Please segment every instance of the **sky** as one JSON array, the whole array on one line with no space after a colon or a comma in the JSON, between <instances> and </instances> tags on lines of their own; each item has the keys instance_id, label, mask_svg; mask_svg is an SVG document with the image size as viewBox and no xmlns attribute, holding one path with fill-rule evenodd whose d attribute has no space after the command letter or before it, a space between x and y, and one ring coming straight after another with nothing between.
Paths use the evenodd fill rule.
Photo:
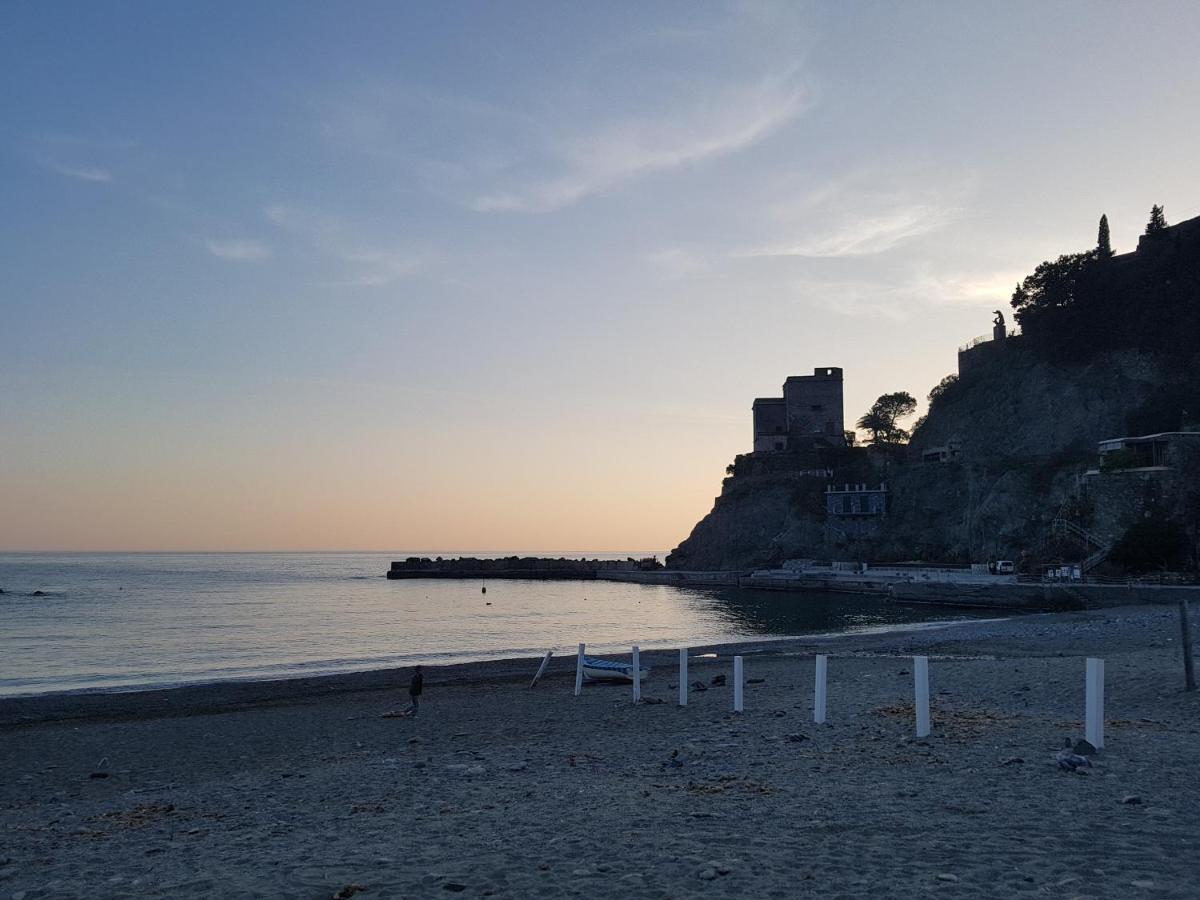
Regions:
<instances>
[{"instance_id":1,"label":"sky","mask_svg":"<svg viewBox=\"0 0 1200 900\"><path fill-rule=\"evenodd\" d=\"M1196 2L624 3L43 2L6 3L0 29L0 550L670 550L711 507L729 461L752 448L750 402L815 367L842 366L849 423L883 393L905 389L920 398L956 365L956 347L986 330L1018 281L1044 259L1090 247L1105 212L1117 253L1133 248L1155 202L1171 222L1200 215Z\"/></svg>"}]
</instances>

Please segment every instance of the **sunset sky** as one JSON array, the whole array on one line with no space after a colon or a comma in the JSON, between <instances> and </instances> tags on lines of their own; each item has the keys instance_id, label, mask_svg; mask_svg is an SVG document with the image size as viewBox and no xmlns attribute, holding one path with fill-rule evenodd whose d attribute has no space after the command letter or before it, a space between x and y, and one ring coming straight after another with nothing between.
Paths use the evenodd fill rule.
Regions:
<instances>
[{"instance_id":1,"label":"sunset sky","mask_svg":"<svg viewBox=\"0 0 1200 900\"><path fill-rule=\"evenodd\" d=\"M844 367L848 422L883 392L907 390L919 397L954 368L957 345L990 328L991 314L1040 260L1093 245L1100 213L1108 213L1115 250L1131 250L1154 202L1164 204L1169 223L1200 214L1199 3L1143 3L298 3L7 3L0 42L0 550L670 550L711 507L728 462L751 447L750 402L819 365Z\"/></svg>"}]
</instances>

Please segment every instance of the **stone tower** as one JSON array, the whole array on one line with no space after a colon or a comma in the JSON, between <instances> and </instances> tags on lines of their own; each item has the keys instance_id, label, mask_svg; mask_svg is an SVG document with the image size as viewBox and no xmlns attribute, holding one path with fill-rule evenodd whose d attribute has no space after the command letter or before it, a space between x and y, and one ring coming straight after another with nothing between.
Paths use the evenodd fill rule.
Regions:
<instances>
[{"instance_id":1,"label":"stone tower","mask_svg":"<svg viewBox=\"0 0 1200 900\"><path fill-rule=\"evenodd\" d=\"M839 445L844 444L843 369L835 367L815 368L813 375L787 377L780 398L757 398L753 404L754 452L768 452L792 449L809 449L815 445Z\"/></svg>"}]
</instances>

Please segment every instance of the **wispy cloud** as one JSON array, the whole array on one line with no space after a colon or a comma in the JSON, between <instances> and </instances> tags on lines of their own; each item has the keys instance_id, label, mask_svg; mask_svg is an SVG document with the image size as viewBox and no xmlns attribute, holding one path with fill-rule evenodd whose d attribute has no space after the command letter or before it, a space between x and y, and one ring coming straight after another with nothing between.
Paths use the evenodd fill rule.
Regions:
<instances>
[{"instance_id":1,"label":"wispy cloud","mask_svg":"<svg viewBox=\"0 0 1200 900\"><path fill-rule=\"evenodd\" d=\"M774 203L769 210L772 231L787 233L786 237L769 239L758 245L734 251L734 257L778 257L827 258L857 257L885 253L912 239L936 231L962 218L974 189L973 176L948 176L942 172L923 172L905 166L891 170L861 171L832 181L806 193Z\"/></svg>"},{"instance_id":2,"label":"wispy cloud","mask_svg":"<svg viewBox=\"0 0 1200 900\"><path fill-rule=\"evenodd\" d=\"M1014 284L1020 276L1012 271L954 272L937 272L927 265L917 265L906 274L893 279L831 279L807 278L792 282L791 288L795 295L814 307L846 316L902 321L916 314L929 314L931 307L956 305L975 306L994 304L1002 308L1007 302Z\"/></svg>"},{"instance_id":3,"label":"wispy cloud","mask_svg":"<svg viewBox=\"0 0 1200 900\"><path fill-rule=\"evenodd\" d=\"M690 16L688 28L640 29L585 51L540 78L538 89L509 104L459 95L440 95L384 79L366 80L324 98L319 107L320 130L327 140L395 166L396 176L449 201L480 213L548 213L657 173L697 166L753 148L798 119L815 101L801 69L808 41L805 24L790 4L743 4L703 9Z\"/></svg>"},{"instance_id":4,"label":"wispy cloud","mask_svg":"<svg viewBox=\"0 0 1200 900\"><path fill-rule=\"evenodd\" d=\"M266 259L272 255L269 247L261 241L255 240L236 239L232 240L208 240L206 245L210 253L220 258L235 261L256 261Z\"/></svg>"},{"instance_id":5,"label":"wispy cloud","mask_svg":"<svg viewBox=\"0 0 1200 900\"><path fill-rule=\"evenodd\" d=\"M47 160L42 162L44 166L54 172L72 178L89 182L108 183L113 180L111 172L107 169L95 166L64 164Z\"/></svg>"},{"instance_id":6,"label":"wispy cloud","mask_svg":"<svg viewBox=\"0 0 1200 900\"><path fill-rule=\"evenodd\" d=\"M111 183L114 179L111 168L106 165L96 163L95 159L110 160L137 147L137 142L126 138L107 137L101 138L55 133L41 133L28 136L25 140L26 151L31 159L43 168L65 177L92 183Z\"/></svg>"},{"instance_id":7,"label":"wispy cloud","mask_svg":"<svg viewBox=\"0 0 1200 900\"><path fill-rule=\"evenodd\" d=\"M381 240L376 236L364 237L361 229L355 228L343 218L318 211L281 204L272 204L263 209L264 216L277 226L297 236L318 252L339 262L344 274L324 283L330 286L361 287L368 288L385 286L424 271L436 255L430 246L399 240Z\"/></svg>"},{"instance_id":8,"label":"wispy cloud","mask_svg":"<svg viewBox=\"0 0 1200 900\"><path fill-rule=\"evenodd\" d=\"M711 266L711 257L701 249L683 246L672 246L645 254L643 258L645 262L655 269L666 279L672 280L696 277L709 271Z\"/></svg>"},{"instance_id":9,"label":"wispy cloud","mask_svg":"<svg viewBox=\"0 0 1200 900\"><path fill-rule=\"evenodd\" d=\"M962 213L961 208L918 203L898 207L872 214L850 215L840 222L834 222L828 232L811 234L796 240L771 245L740 252L741 256L791 256L813 258L848 257L883 253L912 238L931 232L955 221Z\"/></svg>"},{"instance_id":10,"label":"wispy cloud","mask_svg":"<svg viewBox=\"0 0 1200 900\"><path fill-rule=\"evenodd\" d=\"M349 271L345 280L337 283L353 286L368 287L384 286L418 273L424 266L428 259L427 255L411 250L400 249L396 250L372 250L350 251L337 254L348 266Z\"/></svg>"},{"instance_id":11,"label":"wispy cloud","mask_svg":"<svg viewBox=\"0 0 1200 900\"><path fill-rule=\"evenodd\" d=\"M103 137L75 135L63 133L41 132L30 136L30 141L35 145L51 149L78 151L91 151L106 152L131 150L141 146L139 142L130 138L113 136Z\"/></svg>"},{"instance_id":12,"label":"wispy cloud","mask_svg":"<svg viewBox=\"0 0 1200 900\"><path fill-rule=\"evenodd\" d=\"M914 280L916 290L932 303L950 305L975 305L983 301L1006 304L1010 298L1014 287L1027 273L1014 269L999 271L987 271L971 273L933 273L927 270L921 271Z\"/></svg>"},{"instance_id":13,"label":"wispy cloud","mask_svg":"<svg viewBox=\"0 0 1200 900\"><path fill-rule=\"evenodd\" d=\"M547 165L554 174L474 197L468 205L477 211L550 212L648 173L694 164L743 150L763 140L797 117L806 107L807 95L794 70L766 77L753 84L729 87L720 95L694 102L691 106L661 117L628 119L608 124L594 131L557 139L544 149Z\"/></svg>"}]
</instances>

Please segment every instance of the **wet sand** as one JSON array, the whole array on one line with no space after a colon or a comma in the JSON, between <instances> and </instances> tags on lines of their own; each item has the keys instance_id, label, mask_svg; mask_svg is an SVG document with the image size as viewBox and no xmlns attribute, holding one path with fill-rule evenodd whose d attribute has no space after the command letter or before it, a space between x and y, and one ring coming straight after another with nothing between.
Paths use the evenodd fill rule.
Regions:
<instances>
[{"instance_id":1,"label":"wet sand","mask_svg":"<svg viewBox=\"0 0 1200 900\"><path fill-rule=\"evenodd\" d=\"M528 689L535 659L428 670L420 718L389 720L378 715L403 703L406 671L153 692L0 701L0 898L198 896L326 898L357 884L360 897L597 897L988 896L1193 897L1200 893L1200 782L1193 763L1200 741L1200 695L1183 693L1177 613L1163 606L956 623L946 628L745 645L745 699L745 713L733 714L731 686L692 693L687 709L676 706L675 653L644 653L654 672L637 706L626 687L592 686L573 697L573 658L558 658L537 689ZM1107 665L1107 745L1088 776L1061 771L1052 758L1065 737L1082 737L1085 655L1103 656ZM935 730L927 741L913 738L911 660L913 652L930 655ZM815 727L811 713L814 652L829 653L829 723ZM731 646L692 659L690 681L732 676Z\"/></svg>"}]
</instances>

